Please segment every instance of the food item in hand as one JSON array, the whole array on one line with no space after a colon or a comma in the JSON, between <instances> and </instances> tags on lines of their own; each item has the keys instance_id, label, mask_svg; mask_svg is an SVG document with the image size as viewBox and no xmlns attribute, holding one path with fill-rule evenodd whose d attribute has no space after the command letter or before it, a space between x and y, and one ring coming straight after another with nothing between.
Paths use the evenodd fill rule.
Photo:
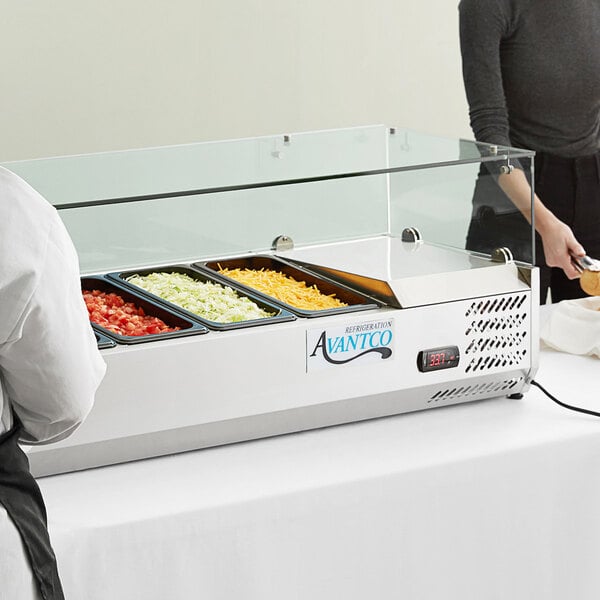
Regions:
<instances>
[{"instance_id":1,"label":"food item in hand","mask_svg":"<svg viewBox=\"0 0 600 600\"><path fill-rule=\"evenodd\" d=\"M82 290L83 296L88 310L90 321L114 333L125 336L140 336L178 331L180 327L170 327L157 317L145 314L144 310L131 302L126 302L119 294L112 292L108 293L97 290Z\"/></svg>"},{"instance_id":2,"label":"food item in hand","mask_svg":"<svg viewBox=\"0 0 600 600\"><path fill-rule=\"evenodd\" d=\"M321 292L316 285L309 286L303 281L299 281L281 272L268 269L236 269L220 268L219 273L281 301L293 307L308 310L322 310L347 306L347 304L335 298L335 294L326 295Z\"/></svg>"},{"instance_id":3,"label":"food item in hand","mask_svg":"<svg viewBox=\"0 0 600 600\"><path fill-rule=\"evenodd\" d=\"M590 295L600 296L600 272L596 271L591 271L586 269L581 273L580 280L580 285L583 291Z\"/></svg>"},{"instance_id":4,"label":"food item in hand","mask_svg":"<svg viewBox=\"0 0 600 600\"><path fill-rule=\"evenodd\" d=\"M208 281L202 281L194 278L184 273L174 272L155 272L145 275L133 275L127 278L128 282L205 319L219 323L231 323L271 317L273 315L260 307L248 297L240 295L232 288Z\"/></svg>"}]
</instances>

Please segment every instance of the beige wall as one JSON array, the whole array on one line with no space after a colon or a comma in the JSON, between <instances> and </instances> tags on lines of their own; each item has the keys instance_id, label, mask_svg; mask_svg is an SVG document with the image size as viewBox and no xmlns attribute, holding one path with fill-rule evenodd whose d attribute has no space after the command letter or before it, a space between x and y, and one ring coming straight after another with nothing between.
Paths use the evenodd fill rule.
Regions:
<instances>
[{"instance_id":1,"label":"beige wall","mask_svg":"<svg viewBox=\"0 0 600 600\"><path fill-rule=\"evenodd\" d=\"M0 161L301 131L381 123L452 137L471 137L461 78L457 26L457 0L318 0L301 2L289 0L58 0L26 0L3 2L0 42Z\"/></svg>"}]
</instances>

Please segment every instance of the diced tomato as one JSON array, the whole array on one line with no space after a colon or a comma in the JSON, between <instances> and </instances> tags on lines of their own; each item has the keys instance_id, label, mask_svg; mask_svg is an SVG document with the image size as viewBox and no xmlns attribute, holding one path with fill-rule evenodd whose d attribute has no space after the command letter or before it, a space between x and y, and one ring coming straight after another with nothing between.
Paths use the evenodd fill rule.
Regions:
<instances>
[{"instance_id":1,"label":"diced tomato","mask_svg":"<svg viewBox=\"0 0 600 600\"><path fill-rule=\"evenodd\" d=\"M99 290L83 290L83 296L88 310L90 321L113 332L121 335L136 336L165 333L179 330L179 327L170 327L157 317L146 314L144 310L131 302L125 302L123 298L114 292L107 293Z\"/></svg>"}]
</instances>

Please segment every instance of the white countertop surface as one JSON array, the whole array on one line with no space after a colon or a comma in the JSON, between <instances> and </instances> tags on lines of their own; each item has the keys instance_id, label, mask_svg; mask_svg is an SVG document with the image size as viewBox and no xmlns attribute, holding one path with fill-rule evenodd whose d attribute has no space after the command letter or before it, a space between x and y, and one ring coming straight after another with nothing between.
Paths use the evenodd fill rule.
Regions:
<instances>
[{"instance_id":1,"label":"white countertop surface","mask_svg":"<svg viewBox=\"0 0 600 600\"><path fill-rule=\"evenodd\" d=\"M51 532L68 598L92 600L210 598L255 600L401 598L405 600L586 600L598 597L600 571L600 419L564 410L532 387L522 400L494 399L68 474L39 480L48 508ZM597 392L599 360L543 350L537 380L561 400L600 410L600 396Z\"/></svg>"}]
</instances>

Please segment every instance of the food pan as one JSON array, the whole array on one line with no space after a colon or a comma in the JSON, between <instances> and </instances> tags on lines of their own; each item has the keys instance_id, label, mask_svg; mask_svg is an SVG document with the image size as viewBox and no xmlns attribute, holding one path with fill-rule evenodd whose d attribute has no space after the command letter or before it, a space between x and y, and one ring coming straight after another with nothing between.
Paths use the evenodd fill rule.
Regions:
<instances>
[{"instance_id":1,"label":"food pan","mask_svg":"<svg viewBox=\"0 0 600 600\"><path fill-rule=\"evenodd\" d=\"M213 275L185 265L173 265L169 266L121 272L107 274L108 277L117 281L121 284L135 290L137 293L145 295L149 298L168 307L172 310L187 316L217 331L235 329L268 324L284 321L290 321L295 319L294 315L280 306L239 286L231 285L221 278L214 277ZM221 323L201 316L189 311L182 307L129 282L128 279L134 275L145 276L151 273L181 273L187 275L196 281L213 283L232 288L239 297L246 298L252 301L260 308L272 314L270 317L250 319L236 322Z\"/></svg>"},{"instance_id":2,"label":"food pan","mask_svg":"<svg viewBox=\"0 0 600 600\"><path fill-rule=\"evenodd\" d=\"M97 331L93 325L92 326L93 331L94 329L94 333L97 343L99 349L111 348L116 346L116 342L103 334Z\"/></svg>"},{"instance_id":3,"label":"food pan","mask_svg":"<svg viewBox=\"0 0 600 600\"><path fill-rule=\"evenodd\" d=\"M109 330L96 323L92 322L93 329L107 338L122 344L133 344L176 337L208 333L208 329L200 323L190 320L158 303L152 301L148 298L137 294L129 288L120 285L102 276L89 276L81 278L81 290L98 290L105 293L116 293L126 302L131 302L136 306L143 309L146 315L157 317L170 327L179 327L179 330L170 332L132 336L122 335Z\"/></svg>"},{"instance_id":4,"label":"food pan","mask_svg":"<svg viewBox=\"0 0 600 600\"><path fill-rule=\"evenodd\" d=\"M300 268L276 257L265 255L254 255L250 256L220 260L214 260L194 263L193 266L223 280L249 290L253 293L283 307L287 310L296 315L304 317L315 317L366 310L378 307L380 305L372 299L350 288L317 275L306 269ZM260 270L266 269L280 272L298 281L303 281L310 287L315 286L324 295L334 295L338 299L348 305L346 306L311 310L303 308L298 308L265 293L257 290L219 273L219 268Z\"/></svg>"}]
</instances>

